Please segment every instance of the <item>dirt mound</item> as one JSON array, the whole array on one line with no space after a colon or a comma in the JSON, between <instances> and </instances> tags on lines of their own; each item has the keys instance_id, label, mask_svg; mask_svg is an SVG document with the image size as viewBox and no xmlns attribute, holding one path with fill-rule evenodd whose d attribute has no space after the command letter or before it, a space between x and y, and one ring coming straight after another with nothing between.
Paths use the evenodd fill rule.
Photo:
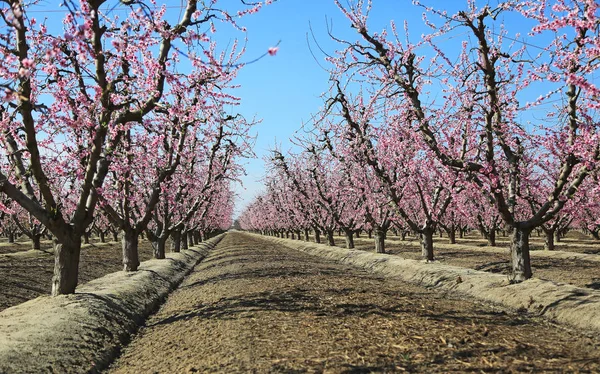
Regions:
<instances>
[{"instance_id":1,"label":"dirt mound","mask_svg":"<svg viewBox=\"0 0 600 374\"><path fill-rule=\"evenodd\" d=\"M528 311L586 330L600 331L600 291L537 279L533 279L517 284L509 284L507 276L436 263L427 263L384 254L369 253L357 250L351 250L311 243L268 237L264 237L273 242L314 255L361 267L384 276L399 278L412 283L441 290L457 292L482 300L501 304L515 309Z\"/></svg>"},{"instance_id":2,"label":"dirt mound","mask_svg":"<svg viewBox=\"0 0 600 374\"><path fill-rule=\"evenodd\" d=\"M181 281L186 274L222 239L222 235L186 251L168 254L166 260L151 260L142 263L138 271L134 273L117 272L89 282L79 287L76 294L57 297L41 297L7 309L0 313L0 373L81 372L95 372L107 366L120 349L128 340L130 335Z\"/></svg>"}]
</instances>

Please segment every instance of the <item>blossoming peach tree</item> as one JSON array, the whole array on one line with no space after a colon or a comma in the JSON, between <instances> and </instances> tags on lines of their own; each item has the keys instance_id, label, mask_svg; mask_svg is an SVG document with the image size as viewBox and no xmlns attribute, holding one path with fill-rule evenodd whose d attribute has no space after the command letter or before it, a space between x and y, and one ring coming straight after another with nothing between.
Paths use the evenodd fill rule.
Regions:
<instances>
[{"instance_id":1,"label":"blossoming peach tree","mask_svg":"<svg viewBox=\"0 0 600 374\"><path fill-rule=\"evenodd\" d=\"M62 30L56 31L34 18L32 7L19 0L3 0L0 15L2 31L0 46L0 85L3 89L0 111L1 154L5 160L0 169L0 191L28 212L55 236L55 265L52 287L52 295L73 293L77 284L81 237L93 221L106 177L110 174L121 180L130 170L114 158L123 155L134 140L155 142L169 130L152 132L151 124L164 112L177 108L185 111L194 106L176 106L178 96L189 101L200 92L200 97L210 91L214 96L227 97L227 93L218 90L212 83L228 81L234 76L244 49L235 45L227 50L218 50L214 22L222 21L237 28L237 17L257 11L263 5L255 2L233 16L217 8L216 1L203 2L192 0L183 2L179 20L167 13L167 7L148 1L67 0L63 4L67 8ZM152 183L168 177L170 165L157 165L163 169ZM127 16L121 19L118 12L113 11L116 6L127 8ZM183 124L164 123L181 133ZM185 117L186 113L168 113ZM141 221L148 222L147 217L141 215ZM159 183L153 186L160 191Z\"/></svg>"},{"instance_id":2,"label":"blossoming peach tree","mask_svg":"<svg viewBox=\"0 0 600 374\"><path fill-rule=\"evenodd\" d=\"M374 32L368 25L371 1L358 0L349 2L336 2L359 37L353 41L338 39L342 48L330 59L332 76L349 84L358 77L378 87L388 106L400 114L408 128L419 134L436 159L451 170L458 172L492 204L511 231L512 280L519 282L532 276L529 252L529 237L532 230L557 219L564 206L579 193L587 177L597 169L600 158L599 124L597 119L599 90L593 80L600 66L598 51L600 47L600 16L597 2L593 0L519 1L503 1L495 9L489 6L477 7L475 1L469 1L466 9L453 15L423 6L425 20L433 30L415 42L411 41L406 23L403 36L392 21L389 30ZM516 18L510 25L529 25L527 42L501 22L503 16ZM544 198L532 205L526 191L542 186ZM462 37L463 43L451 44L448 40Z\"/></svg>"}]
</instances>

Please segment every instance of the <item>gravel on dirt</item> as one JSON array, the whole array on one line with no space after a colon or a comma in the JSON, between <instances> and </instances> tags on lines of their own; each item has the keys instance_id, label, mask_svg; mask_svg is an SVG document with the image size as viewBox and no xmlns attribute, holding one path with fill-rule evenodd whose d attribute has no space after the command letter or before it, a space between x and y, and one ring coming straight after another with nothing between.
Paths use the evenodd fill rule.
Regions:
<instances>
[{"instance_id":1,"label":"gravel on dirt","mask_svg":"<svg viewBox=\"0 0 600 374\"><path fill-rule=\"evenodd\" d=\"M238 373L255 372L316 373L417 372L596 372L600 370L600 343L598 339L525 313L515 313L493 305L466 299L453 293L441 292L368 272L362 269L317 257L256 236L235 232L228 234L190 274L155 315L151 317L110 369L109 373L183 373L206 372Z\"/></svg>"}]
</instances>

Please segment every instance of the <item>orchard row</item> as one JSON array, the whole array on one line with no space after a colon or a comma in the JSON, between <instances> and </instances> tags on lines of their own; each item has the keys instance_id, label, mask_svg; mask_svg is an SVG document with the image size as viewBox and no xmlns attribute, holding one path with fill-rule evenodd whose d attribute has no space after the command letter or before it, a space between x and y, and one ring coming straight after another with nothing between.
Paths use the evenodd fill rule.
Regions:
<instances>
[{"instance_id":1,"label":"orchard row","mask_svg":"<svg viewBox=\"0 0 600 374\"><path fill-rule=\"evenodd\" d=\"M217 7L216 2L184 1L179 9L146 1L65 0L61 5L66 15L60 25L53 20L35 20L46 10L39 3L5 0L0 11L2 30L0 37L0 84L4 90L0 106L1 123L0 178L2 229L9 236L18 231L32 238L35 246L44 233L52 233L56 258L52 287L52 295L73 293L77 284L81 241L93 230L103 233L121 231L124 269L135 272L139 266L138 239L143 232L153 242L155 258L164 258L166 240L173 235L177 243L229 227L233 208L233 193L230 185L242 172L239 159L251 153L248 120L226 111L239 102L232 94L244 49L235 43L219 48L217 27L244 31L235 21L262 8L262 3L247 5L233 16Z\"/></svg>"},{"instance_id":2,"label":"orchard row","mask_svg":"<svg viewBox=\"0 0 600 374\"><path fill-rule=\"evenodd\" d=\"M384 252L384 238L390 227L419 234L424 259L434 260L433 234L444 229L452 239L458 227L479 229L493 244L497 229L511 232L512 279L517 282L532 277L528 240L533 229L546 231L549 248L553 248L553 234L573 227L585 230L597 238L600 230L600 125L598 115L600 92L594 81L600 71L600 10L596 0L503 1L496 8L476 6L474 0L454 15L423 6L425 24L432 30L415 41L406 22L402 31L393 21L385 31L369 29L370 0L337 3L357 35L355 40L332 37L341 47L328 57L331 87L325 95L323 107L303 129L310 134L296 141L303 149L295 153L273 150L265 193L257 198L239 220L243 228L272 234L287 232L324 234L332 245L334 230L344 231L348 247L352 247L352 234L359 230L375 232L377 252Z\"/></svg>"}]
</instances>

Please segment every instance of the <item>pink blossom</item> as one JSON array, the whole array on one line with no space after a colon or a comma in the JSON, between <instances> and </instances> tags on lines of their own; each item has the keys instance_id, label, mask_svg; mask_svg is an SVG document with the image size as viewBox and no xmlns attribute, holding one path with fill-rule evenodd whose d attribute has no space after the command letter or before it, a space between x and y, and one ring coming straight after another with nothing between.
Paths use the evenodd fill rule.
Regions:
<instances>
[{"instance_id":1,"label":"pink blossom","mask_svg":"<svg viewBox=\"0 0 600 374\"><path fill-rule=\"evenodd\" d=\"M277 54L279 47L270 47L268 50L268 54L272 56L275 56Z\"/></svg>"}]
</instances>

